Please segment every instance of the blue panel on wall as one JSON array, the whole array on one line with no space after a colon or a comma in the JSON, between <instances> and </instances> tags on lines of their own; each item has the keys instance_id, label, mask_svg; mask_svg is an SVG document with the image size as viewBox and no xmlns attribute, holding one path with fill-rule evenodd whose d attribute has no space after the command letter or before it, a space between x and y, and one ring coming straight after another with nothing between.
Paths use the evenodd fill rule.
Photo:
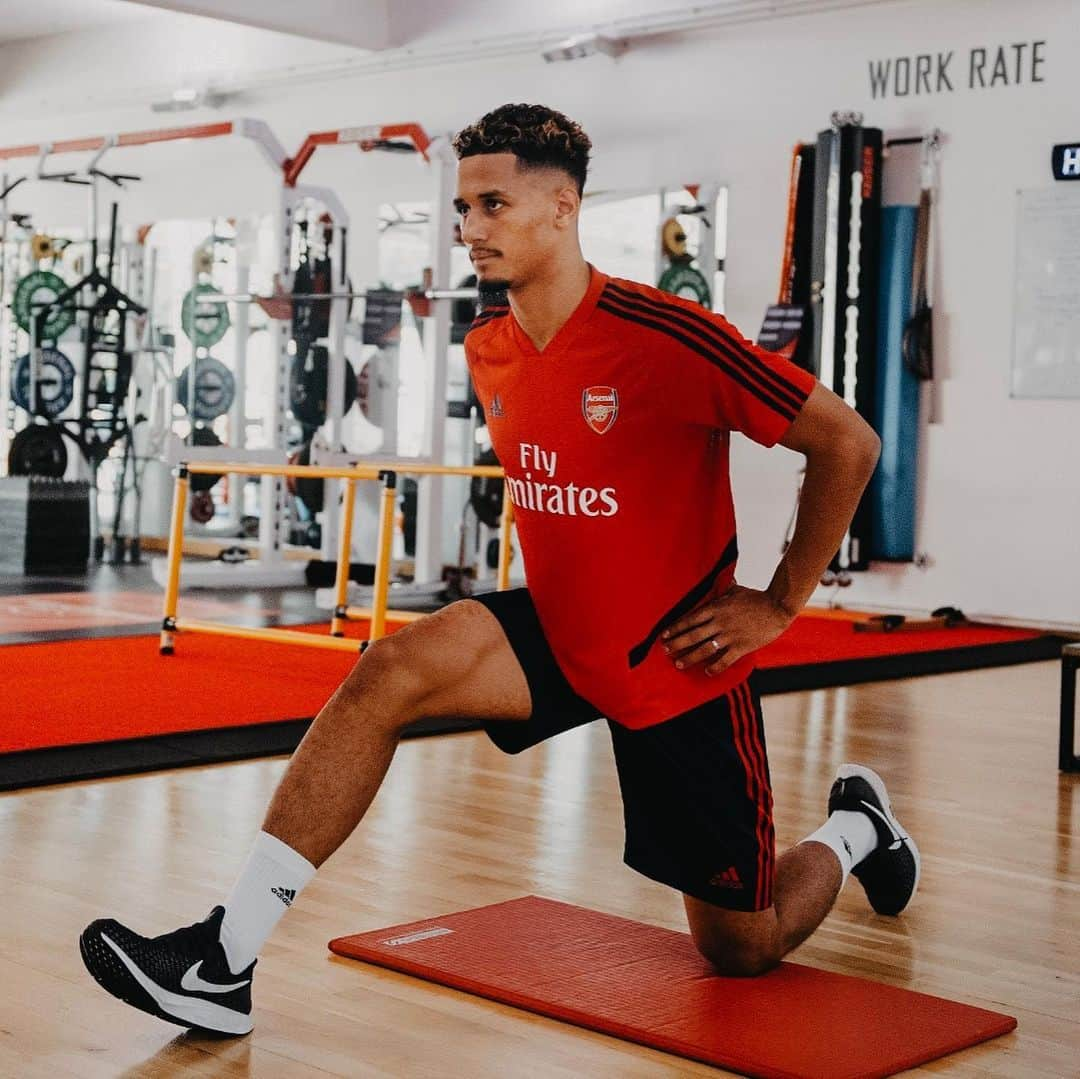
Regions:
<instances>
[{"instance_id":1,"label":"blue panel on wall","mask_svg":"<svg viewBox=\"0 0 1080 1079\"><path fill-rule=\"evenodd\" d=\"M870 486L872 513L872 559L891 561L910 561L914 559L917 464L919 424L919 380L903 363L901 346L904 327L911 315L911 292L917 216L916 206L886 206L882 211L880 293L879 305L877 395L874 424L882 441L881 457Z\"/></svg>"}]
</instances>

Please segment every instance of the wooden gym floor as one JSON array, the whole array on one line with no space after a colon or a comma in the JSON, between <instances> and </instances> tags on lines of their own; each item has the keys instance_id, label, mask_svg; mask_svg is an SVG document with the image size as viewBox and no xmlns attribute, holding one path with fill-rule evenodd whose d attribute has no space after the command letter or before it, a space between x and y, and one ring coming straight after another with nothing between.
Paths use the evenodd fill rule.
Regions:
<instances>
[{"instance_id":1,"label":"wooden gym floor","mask_svg":"<svg viewBox=\"0 0 1080 1079\"><path fill-rule=\"evenodd\" d=\"M515 758L503 756L478 732L404 742L367 820L312 883L278 928L255 973L255 1032L244 1040L218 1041L197 1037L125 1007L94 985L79 961L76 935L93 918L110 914L151 935L199 919L228 892L286 761L273 759L0 795L0 1077L288 1076L465 1077L470 1079L707 1076L721 1072L379 969L329 957L329 938L533 893L683 930L680 898L622 866L620 804L606 727L598 723ZM1019 1032L921 1069L916 1073L967 1077L1076 1076L1080 995L1080 776L1062 777L1055 770L1057 664L1041 664L767 697L765 711L781 847L817 827L833 771L843 760L865 761L886 775L897 811L923 849L923 885L911 910L898 920L874 916L853 879L826 924L793 956L799 961L1010 1012L1019 1018Z\"/></svg>"}]
</instances>

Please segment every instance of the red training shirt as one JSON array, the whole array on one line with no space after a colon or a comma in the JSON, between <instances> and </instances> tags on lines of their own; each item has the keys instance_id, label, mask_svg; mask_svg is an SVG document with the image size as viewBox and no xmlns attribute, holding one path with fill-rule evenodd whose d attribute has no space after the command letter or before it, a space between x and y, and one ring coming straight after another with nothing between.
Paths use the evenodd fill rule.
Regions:
<instances>
[{"instance_id":1,"label":"red training shirt","mask_svg":"<svg viewBox=\"0 0 1080 1079\"><path fill-rule=\"evenodd\" d=\"M812 374L744 339L721 315L647 285L610 277L592 268L591 284L579 306L543 351L539 353L506 305L484 309L465 338L466 355L475 390L482 404L495 451L507 475L529 590L552 652L573 689L608 718L632 729L654 725L724 694L754 670L752 654L711 678L700 665L679 672L663 650L659 632L714 590L734 583L737 554L735 517L729 477L729 433L738 430L762 445L774 446L788 429L816 382Z\"/></svg>"}]
</instances>

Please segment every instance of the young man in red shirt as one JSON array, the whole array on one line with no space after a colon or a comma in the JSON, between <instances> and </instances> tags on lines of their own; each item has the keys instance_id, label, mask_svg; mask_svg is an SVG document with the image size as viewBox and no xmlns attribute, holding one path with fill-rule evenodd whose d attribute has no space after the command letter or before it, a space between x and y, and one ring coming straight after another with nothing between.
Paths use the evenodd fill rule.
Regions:
<instances>
[{"instance_id":1,"label":"young man in red shirt","mask_svg":"<svg viewBox=\"0 0 1080 1079\"><path fill-rule=\"evenodd\" d=\"M694 942L721 974L750 976L768 970L819 926L852 871L878 913L898 914L919 883L919 853L896 819L880 776L861 765L842 765L827 799L827 823L774 862L772 801L753 653L783 633L807 601L840 543L879 456L880 441L864 420L809 374L745 340L723 317L646 285L608 277L584 261L578 239L578 219L591 145L578 124L542 106L504 105L458 133L454 145L460 161L456 206L481 289L504 297L482 310L465 340L469 367L513 501L528 587L460 601L375 643L315 719L272 800L262 830L228 900L201 923L148 939L111 920L95 921L80 937L84 962L105 989L136 1007L183 1025L242 1035L251 1029L251 981L256 955L279 919L323 862L355 829L381 784L403 729L422 716L477 717L500 748L512 753L601 716L609 723L624 805L627 865L682 892ZM808 457L796 533L767 589L736 585L737 540L728 471L729 444L735 430L768 447L779 443Z\"/></svg>"}]
</instances>

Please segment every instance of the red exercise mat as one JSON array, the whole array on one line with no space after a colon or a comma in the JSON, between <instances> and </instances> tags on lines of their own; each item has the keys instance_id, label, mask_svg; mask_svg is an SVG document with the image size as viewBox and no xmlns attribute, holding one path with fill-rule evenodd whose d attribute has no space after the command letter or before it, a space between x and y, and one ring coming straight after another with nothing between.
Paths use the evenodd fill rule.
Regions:
<instances>
[{"instance_id":1,"label":"red exercise mat","mask_svg":"<svg viewBox=\"0 0 1080 1079\"><path fill-rule=\"evenodd\" d=\"M755 654L755 666L763 669L865 659L1014 643L1047 636L1042 630L980 625L959 626L918 631L867 633L856 632L852 622L871 616L858 612L835 612L804 609L781 636Z\"/></svg>"},{"instance_id":2,"label":"red exercise mat","mask_svg":"<svg viewBox=\"0 0 1080 1079\"><path fill-rule=\"evenodd\" d=\"M753 1076L774 1079L866 1079L892 1075L1013 1030L1017 1022L1009 1016L859 978L788 963L757 979L735 979L716 976L685 934L530 895L511 901L330 941L332 951L675 1054Z\"/></svg>"},{"instance_id":3,"label":"red exercise mat","mask_svg":"<svg viewBox=\"0 0 1080 1079\"><path fill-rule=\"evenodd\" d=\"M341 652L263 641L180 632L173 656L161 656L158 635L9 645L0 647L0 753L206 730L314 717L360 657ZM358 621L347 626L348 637L366 637L368 622ZM327 634L329 623L317 627L295 626L287 628ZM388 633L401 626L387 623Z\"/></svg>"},{"instance_id":4,"label":"red exercise mat","mask_svg":"<svg viewBox=\"0 0 1080 1079\"><path fill-rule=\"evenodd\" d=\"M348 654L259 641L180 632L174 657L160 657L157 635L15 644L0 646L0 753L144 737L314 717L356 661ZM768 668L1011 642L1040 636L1040 632L999 628L959 628L897 634L856 634L846 618L806 611L778 640L756 653L757 667ZM369 624L360 620L347 626L348 636L366 636ZM329 623L287 627L325 634ZM388 623L388 632L401 627Z\"/></svg>"}]
</instances>

